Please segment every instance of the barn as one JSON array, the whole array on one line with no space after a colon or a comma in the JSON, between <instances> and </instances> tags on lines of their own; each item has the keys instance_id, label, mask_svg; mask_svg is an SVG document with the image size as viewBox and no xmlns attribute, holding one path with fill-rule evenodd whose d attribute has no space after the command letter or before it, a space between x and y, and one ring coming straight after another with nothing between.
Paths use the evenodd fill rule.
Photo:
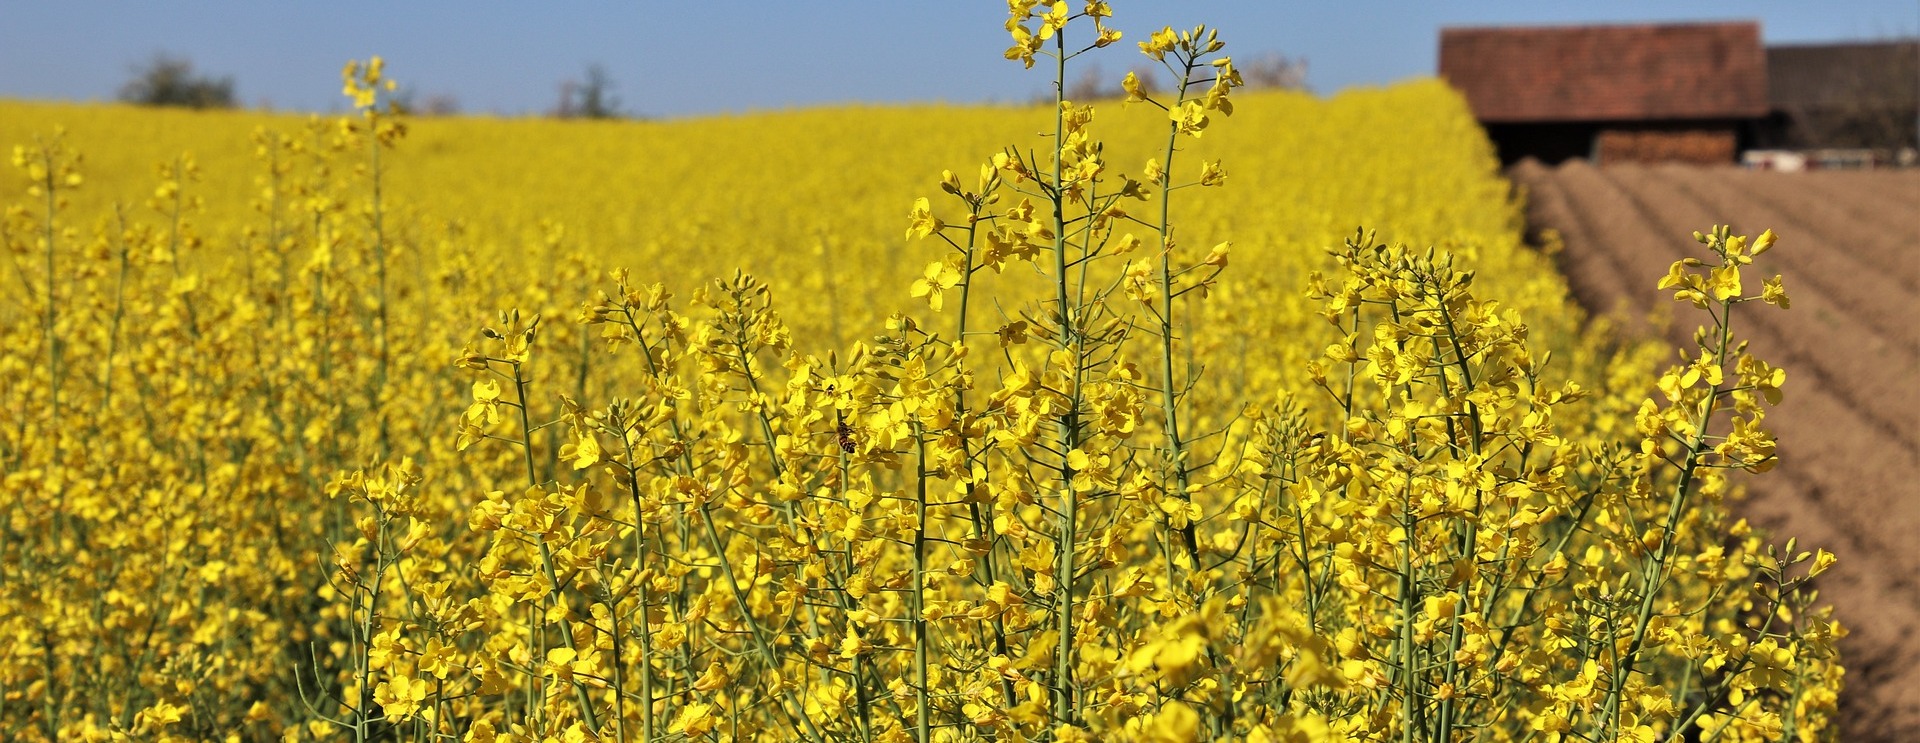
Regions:
<instances>
[{"instance_id":1,"label":"barn","mask_svg":"<svg viewBox=\"0 0 1920 743\"><path fill-rule=\"evenodd\" d=\"M1439 74L1462 92L1507 165L1529 156L1552 164L1582 157L1599 163L1675 161L1708 164L1730 164L1770 111L1766 52L1757 22L1452 28L1441 30Z\"/></svg>"}]
</instances>

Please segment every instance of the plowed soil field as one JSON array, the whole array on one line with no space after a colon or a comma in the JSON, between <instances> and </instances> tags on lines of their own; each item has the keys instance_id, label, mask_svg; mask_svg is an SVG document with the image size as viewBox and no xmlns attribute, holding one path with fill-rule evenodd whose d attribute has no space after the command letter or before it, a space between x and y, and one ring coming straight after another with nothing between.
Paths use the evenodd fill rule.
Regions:
<instances>
[{"instance_id":1,"label":"plowed soil field","mask_svg":"<svg viewBox=\"0 0 1920 743\"><path fill-rule=\"evenodd\" d=\"M1735 331L1751 339L1755 353L1787 371L1786 398L1768 419L1780 442L1780 467L1750 480L1751 498L1739 506L1753 522L1835 552L1841 562L1820 580L1822 595L1852 634L1841 644L1849 670L1843 712L1843 740L1920 740L1920 455L1920 171L1782 173L1674 166L1592 166L1581 161L1551 168L1527 161L1510 174L1529 194L1531 228L1558 230L1564 240L1561 264L1579 301L1598 313L1617 312L1638 332L1666 332L1676 344L1686 342L1699 319L1692 307L1676 304L1654 286L1672 261L1701 251L1689 234L1714 224L1730 224L1736 234L1754 234L1771 227L1780 237L1779 246L1763 258L1765 274L1782 273L1793 307L1786 313L1757 305L1735 316ZM1660 304L1672 304L1675 321L1666 331L1644 318Z\"/></svg>"}]
</instances>

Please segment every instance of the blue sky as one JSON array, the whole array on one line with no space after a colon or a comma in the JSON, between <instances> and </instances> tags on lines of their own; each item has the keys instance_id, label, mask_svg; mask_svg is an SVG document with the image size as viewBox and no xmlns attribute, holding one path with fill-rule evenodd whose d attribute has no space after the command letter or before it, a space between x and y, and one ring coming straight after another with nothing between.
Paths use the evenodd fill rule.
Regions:
<instances>
[{"instance_id":1,"label":"blue sky","mask_svg":"<svg viewBox=\"0 0 1920 743\"><path fill-rule=\"evenodd\" d=\"M1045 75L1002 60L1004 3L999 0L869 0L857 3L789 0L676 2L367 2L296 3L255 0L189 0L146 2L0 0L0 98L110 100L132 66L162 51L190 58L201 72L234 76L243 104L327 111L340 106L338 70L347 59L383 54L391 74L422 96L451 95L470 113L535 113L552 107L561 84L597 61L610 72L625 110L656 116L679 116L857 101L1001 101L1027 99L1045 88ZM1128 41L1092 59L1117 77L1139 59L1131 44L1162 25L1214 24L1237 56L1276 52L1308 59L1310 85L1321 92L1433 74L1438 28L1459 25L1758 19L1768 43L1871 39L1920 33L1920 0L1647 2L1297 2L1116 0L1116 22Z\"/></svg>"}]
</instances>

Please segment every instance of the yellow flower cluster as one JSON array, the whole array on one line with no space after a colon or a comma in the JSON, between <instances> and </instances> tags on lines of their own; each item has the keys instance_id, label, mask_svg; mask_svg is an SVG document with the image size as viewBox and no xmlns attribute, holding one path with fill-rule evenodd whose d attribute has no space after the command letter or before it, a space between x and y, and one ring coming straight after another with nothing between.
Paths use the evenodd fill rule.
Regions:
<instances>
[{"instance_id":1,"label":"yellow flower cluster","mask_svg":"<svg viewBox=\"0 0 1920 743\"><path fill-rule=\"evenodd\" d=\"M0 136L21 143L0 238L22 289L0 308L0 509L0 738L11 740L1260 740L1761 740L1829 737L1841 676L1834 625L1807 585L1833 557L1774 545L1724 509L1737 470L1765 471L1775 455L1763 423L1786 374L1747 353L1728 318L1749 301L1788 305L1777 278L1752 294L1739 275L1776 242L1715 229L1662 283L1711 319L1682 366L1660 373L1660 349L1623 340L1572 308L1548 258L1520 244L1518 208L1459 98L1432 81L1333 98L1246 92L1214 29L1155 32L1137 48L1178 83L1158 94L1129 75L1127 104L1064 100L1039 108L855 108L651 124L405 119L382 98L395 88L377 59L343 74L357 114L341 120L0 103ZM1008 59L1050 65L1060 90L1071 61L1117 43L1106 3L1010 2ZM935 172L942 197L916 198Z\"/></svg>"}]
</instances>

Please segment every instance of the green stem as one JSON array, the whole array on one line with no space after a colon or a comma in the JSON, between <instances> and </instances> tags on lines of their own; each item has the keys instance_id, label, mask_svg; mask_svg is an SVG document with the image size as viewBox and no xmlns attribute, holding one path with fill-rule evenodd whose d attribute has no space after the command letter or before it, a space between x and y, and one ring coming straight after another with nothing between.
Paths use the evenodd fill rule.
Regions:
<instances>
[{"instance_id":1,"label":"green stem","mask_svg":"<svg viewBox=\"0 0 1920 743\"><path fill-rule=\"evenodd\" d=\"M916 718L918 743L931 743L931 730L928 676L929 644L929 624L925 617L925 600L926 582L925 559L927 507L927 481L925 431L916 431L918 442L916 510L916 521L912 551L913 575L912 599L908 606L913 613L911 620L914 631L914 668L916 687Z\"/></svg>"},{"instance_id":2,"label":"green stem","mask_svg":"<svg viewBox=\"0 0 1920 743\"><path fill-rule=\"evenodd\" d=\"M1410 477L1408 489L1404 492L1401 517L1404 543L1400 550L1400 626L1399 671L1402 695L1402 743L1415 741L1419 708L1419 689L1414 632L1415 613L1418 606L1417 587L1411 557L1418 537L1416 517L1411 506Z\"/></svg>"},{"instance_id":3,"label":"green stem","mask_svg":"<svg viewBox=\"0 0 1920 743\"><path fill-rule=\"evenodd\" d=\"M1077 512L1077 496L1072 485L1073 471L1068 454L1078 447L1077 410L1069 409L1055 427L1060 457L1060 480L1062 504L1056 541L1055 627L1056 631L1053 714L1058 722L1071 725L1074 721L1073 678L1073 589L1075 569L1075 519ZM1058 341L1063 347L1071 345L1075 334L1069 303L1068 271L1066 258L1065 195L1063 191L1064 123L1064 81L1066 56L1063 30L1056 32L1056 87L1054 153L1051 199L1053 216L1056 302Z\"/></svg>"},{"instance_id":4,"label":"green stem","mask_svg":"<svg viewBox=\"0 0 1920 743\"><path fill-rule=\"evenodd\" d=\"M58 472L62 461L61 384L63 377L61 343L56 333L57 315L56 241L57 233L55 222L58 206L56 194L56 168L51 150L42 149L42 158L46 173L42 184L45 196L44 240L45 244L46 302L44 317L44 332L49 362L50 387L48 436L51 442L51 472ZM65 477L57 474L55 481L60 492L61 512L64 512Z\"/></svg>"},{"instance_id":5,"label":"green stem","mask_svg":"<svg viewBox=\"0 0 1920 743\"><path fill-rule=\"evenodd\" d=\"M1456 590L1457 603L1450 633L1447 655L1444 661L1447 667L1445 679L1451 693L1439 703L1437 741L1450 742L1456 719L1460 665L1456 658L1459 649L1464 640L1464 625L1458 618L1467 613L1474 580L1463 580ZM1474 390L1472 370L1460 341L1451 311L1447 308L1445 296L1440 296L1438 303L1458 371L1461 376L1462 398ZM1473 517L1465 520L1460 526L1464 532L1464 559L1478 563L1477 549L1478 517L1482 509L1482 495L1475 479ZM1470 445L1477 463L1482 453L1481 425L1476 404L1468 400L1464 407L1469 419L1472 438ZM1438 377L1443 398L1451 398L1443 362ZM1453 418L1448 418L1448 428L1450 436L1454 433ZM1436 345L1436 358L1440 354Z\"/></svg>"},{"instance_id":6,"label":"green stem","mask_svg":"<svg viewBox=\"0 0 1920 743\"><path fill-rule=\"evenodd\" d=\"M1679 479L1672 493L1659 545L1653 549L1652 559L1643 569L1642 583L1643 591L1636 614L1632 638L1611 684L1603 712L1602 723L1618 737L1617 718L1626 683L1634 669L1649 626L1660 587L1665 581L1674 543L1676 529L1685 511L1694 477L1702 456L1709 448L1708 427L1720 396L1719 389L1711 389L1703 400ZM1731 338L1732 300L1722 300L1719 318L1720 331L1713 357L1713 364L1723 367Z\"/></svg>"},{"instance_id":7,"label":"green stem","mask_svg":"<svg viewBox=\"0 0 1920 743\"><path fill-rule=\"evenodd\" d=\"M1160 244L1158 277L1164 308L1159 315L1159 333L1161 341L1162 380L1161 399L1171 462L1174 472L1174 497L1183 503L1190 502L1190 475L1186 461L1187 453L1180 426L1177 401L1178 389L1174 372L1174 298L1172 278L1170 213L1172 170L1179 128L1177 124L1169 124L1159 190L1159 218L1157 229ZM1199 570L1201 566L1198 551L1196 529L1189 519L1178 530L1190 564L1188 570ZM1191 76L1192 60L1187 60L1182 76L1175 111L1187 101L1187 79Z\"/></svg>"},{"instance_id":8,"label":"green stem","mask_svg":"<svg viewBox=\"0 0 1920 743\"><path fill-rule=\"evenodd\" d=\"M638 626L641 643L640 664L640 680L642 703L642 740L651 743L655 738L655 729L653 716L652 653L649 612L650 608L649 587L645 569L647 552L644 534L645 523L637 471L630 470L628 478L629 489L634 508L635 587L638 593ZM635 461L630 438L623 429L620 434L625 446L629 466ZM617 603L609 614L617 619ZM624 716L621 716L622 731L624 735ZM618 670L620 660L616 659L615 666Z\"/></svg>"},{"instance_id":9,"label":"green stem","mask_svg":"<svg viewBox=\"0 0 1920 743\"><path fill-rule=\"evenodd\" d=\"M118 270L115 293L115 308L109 327L108 347L103 364L104 368L102 381L103 397L100 409L101 420L106 420L106 412L110 410L113 392L114 360L117 352L119 333L125 310L124 292L128 270L130 249L125 242L126 225L124 215L117 203L115 213L120 235L119 242Z\"/></svg>"},{"instance_id":10,"label":"green stem","mask_svg":"<svg viewBox=\"0 0 1920 743\"><path fill-rule=\"evenodd\" d=\"M986 551L981 557L981 565L986 585L991 586L998 581L995 563L995 536L992 523L975 500L977 483L970 479L966 486L969 512L975 535L985 543ZM974 213L969 221L967 247L959 299L957 341L965 344L967 336L969 303L973 279L979 205L975 204L972 208ZM996 654L1012 659L1003 616L997 613L990 622L993 631ZM1018 704L1016 689L1012 681L1002 677L1001 684L1004 703L1010 709ZM956 420L964 420L969 410L965 387L957 387L955 392L956 404ZM962 434L959 438L963 461L971 464L973 457L970 437Z\"/></svg>"},{"instance_id":11,"label":"green stem","mask_svg":"<svg viewBox=\"0 0 1920 743\"><path fill-rule=\"evenodd\" d=\"M377 347L377 368L370 402L378 419L379 443L383 459L391 454L390 424L383 400L390 375L390 363L388 289L388 273L382 202L382 174L380 153L381 145L378 130L378 119L370 123L373 128L369 133L372 195L371 200L373 243L373 251L376 264L378 288L376 319L378 324ZM532 444L529 437L529 457Z\"/></svg>"},{"instance_id":12,"label":"green stem","mask_svg":"<svg viewBox=\"0 0 1920 743\"><path fill-rule=\"evenodd\" d=\"M530 488L538 486L531 437L531 428L527 402L527 388L529 381L523 376L521 362L511 363L523 434L522 445ZM551 548L544 534L540 534L538 543L543 569L552 587L555 601L565 601L555 565ZM586 687L578 678L572 678L571 682L575 690L583 721L592 729L597 731L599 727L597 715ZM569 620L563 617L558 624L564 641L568 648L578 653L579 649Z\"/></svg>"},{"instance_id":13,"label":"green stem","mask_svg":"<svg viewBox=\"0 0 1920 743\"><path fill-rule=\"evenodd\" d=\"M749 635L769 672L778 674L780 666L777 658L764 634L759 622L754 619L749 602L737 578L714 523L707 503L703 501L697 505L696 510L700 516L711 547L715 554ZM791 690L782 685L780 689L781 703L789 717L797 719L805 728L809 740L823 740L822 736L812 721L794 700Z\"/></svg>"}]
</instances>

